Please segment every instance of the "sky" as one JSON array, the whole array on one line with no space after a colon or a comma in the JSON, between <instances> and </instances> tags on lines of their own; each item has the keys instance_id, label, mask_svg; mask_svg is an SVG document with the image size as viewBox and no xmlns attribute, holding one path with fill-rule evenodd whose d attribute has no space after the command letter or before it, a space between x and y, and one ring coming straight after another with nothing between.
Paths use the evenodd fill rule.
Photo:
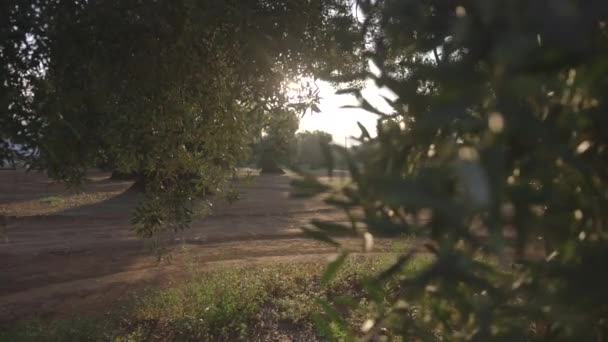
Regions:
<instances>
[{"instance_id":1,"label":"sky","mask_svg":"<svg viewBox=\"0 0 608 342\"><path fill-rule=\"evenodd\" d=\"M345 108L340 107L347 105L357 105L359 101L352 95L336 95L335 90L330 83L320 81L316 81L320 91L321 100L319 105L320 113L315 113L307 112L300 122L299 131L308 131L321 130L332 134L333 142L344 146L346 137L348 146L355 142L349 137L356 136L360 136L361 132L356 122L360 122L368 131L373 137L376 133L376 124L377 116L361 109ZM384 95L393 100L396 96L387 89L378 89L372 80L368 80L363 90L364 97L375 107L383 112L390 112L391 108L380 95Z\"/></svg>"}]
</instances>

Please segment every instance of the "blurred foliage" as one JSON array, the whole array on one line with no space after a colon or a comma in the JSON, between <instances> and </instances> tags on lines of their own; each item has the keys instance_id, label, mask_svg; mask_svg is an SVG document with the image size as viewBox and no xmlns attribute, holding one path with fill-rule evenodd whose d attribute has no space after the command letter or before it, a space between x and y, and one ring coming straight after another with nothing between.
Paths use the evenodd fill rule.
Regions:
<instances>
[{"instance_id":1,"label":"blurred foliage","mask_svg":"<svg viewBox=\"0 0 608 342\"><path fill-rule=\"evenodd\" d=\"M608 123L606 94L608 90L608 5L603 1L550 0L546 1L478 0L449 1L386 0L358 1L361 41L366 43L366 55L380 71L363 75L395 93L397 99L386 99L394 110L381 113L355 89L345 90L359 96L361 107L378 115L377 135L373 137L362 131L360 152L349 156L353 186L344 187L341 196L328 201L345 209L352 222L351 229L365 237L368 246L372 236L412 236L420 243L384 272L368 289L375 295L375 314L361 329L374 341L388 328L399 333L407 341L604 341L608 333L608 236L606 231L608 196ZM403 270L416 254L432 255L432 262L414 276L404 275ZM394 294L383 290L387 280L398 280L401 289ZM317 223L316 237L330 238L328 227ZM350 79L345 72L339 79ZM363 78L353 74L351 80Z\"/></svg>"}]
</instances>

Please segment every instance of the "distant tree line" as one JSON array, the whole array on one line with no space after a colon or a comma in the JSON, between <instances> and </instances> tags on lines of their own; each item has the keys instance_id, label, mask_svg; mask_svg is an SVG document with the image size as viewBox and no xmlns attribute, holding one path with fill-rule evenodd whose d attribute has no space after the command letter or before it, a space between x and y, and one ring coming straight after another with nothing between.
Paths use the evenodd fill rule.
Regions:
<instances>
[{"instance_id":1,"label":"distant tree line","mask_svg":"<svg viewBox=\"0 0 608 342\"><path fill-rule=\"evenodd\" d=\"M346 160L340 152L340 148L334 143L332 135L324 131L317 130L313 131L304 131L285 136L279 139L271 134L262 136L256 143L252 144L252 155L240 165L247 166L253 166L261 169L263 173L284 173L283 168L288 168L299 171L327 169L340 169L344 170L348 167ZM354 153L365 148L361 146L350 146L349 150Z\"/></svg>"}]
</instances>

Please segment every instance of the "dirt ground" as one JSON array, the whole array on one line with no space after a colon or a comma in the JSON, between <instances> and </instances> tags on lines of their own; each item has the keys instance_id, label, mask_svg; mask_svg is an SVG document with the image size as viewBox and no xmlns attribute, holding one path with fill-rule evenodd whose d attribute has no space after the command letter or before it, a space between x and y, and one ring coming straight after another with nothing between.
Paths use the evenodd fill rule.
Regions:
<instances>
[{"instance_id":1,"label":"dirt ground","mask_svg":"<svg viewBox=\"0 0 608 342\"><path fill-rule=\"evenodd\" d=\"M173 237L171 262L159 262L144 242L131 231L130 212L141 195L127 190L132 183L124 181L111 181L106 173L92 172L87 183L79 190L69 190L38 173L0 170L0 214L6 217L6 227L0 226L0 323L25 318L49 318L109 310L133 290L148 285L162 286L179 280L188 268L224 268L239 264L273 262L290 263L330 257L336 249L304 237L299 229L314 218L344 220L341 213L323 203L321 199L294 199L289 197L289 176L260 176L243 186L240 200L232 204L214 203L214 213L209 217L195 221L191 228ZM342 241L353 248L359 246L360 240L347 238Z\"/></svg>"}]
</instances>

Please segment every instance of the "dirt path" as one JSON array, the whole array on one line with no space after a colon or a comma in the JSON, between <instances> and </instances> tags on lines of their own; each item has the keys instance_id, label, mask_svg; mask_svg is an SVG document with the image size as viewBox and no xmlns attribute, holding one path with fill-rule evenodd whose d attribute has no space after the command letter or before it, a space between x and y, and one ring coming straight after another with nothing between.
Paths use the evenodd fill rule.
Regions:
<instances>
[{"instance_id":1,"label":"dirt path","mask_svg":"<svg viewBox=\"0 0 608 342\"><path fill-rule=\"evenodd\" d=\"M20 171L0 171L0 214L9 215L8 224L0 246L0 321L29 317L52 317L108 309L126 293L146 284L165 284L175 280L188 268L231 267L234 263L289 262L325 258L336 251L332 248L303 237L299 228L305 225L313 218L341 220L342 215L318 199L306 200L289 198L289 178L285 176L260 176L252 183L243 187L241 199L232 205L216 203L213 216L193 222L191 229L175 236L171 263L158 263L156 258L134 234L129 223L129 213L139 199L136 193L125 191L131 183L107 181L107 174L93 172L82 193L71 192L38 174L26 174ZM345 244L358 246L359 239L343 239Z\"/></svg>"}]
</instances>

